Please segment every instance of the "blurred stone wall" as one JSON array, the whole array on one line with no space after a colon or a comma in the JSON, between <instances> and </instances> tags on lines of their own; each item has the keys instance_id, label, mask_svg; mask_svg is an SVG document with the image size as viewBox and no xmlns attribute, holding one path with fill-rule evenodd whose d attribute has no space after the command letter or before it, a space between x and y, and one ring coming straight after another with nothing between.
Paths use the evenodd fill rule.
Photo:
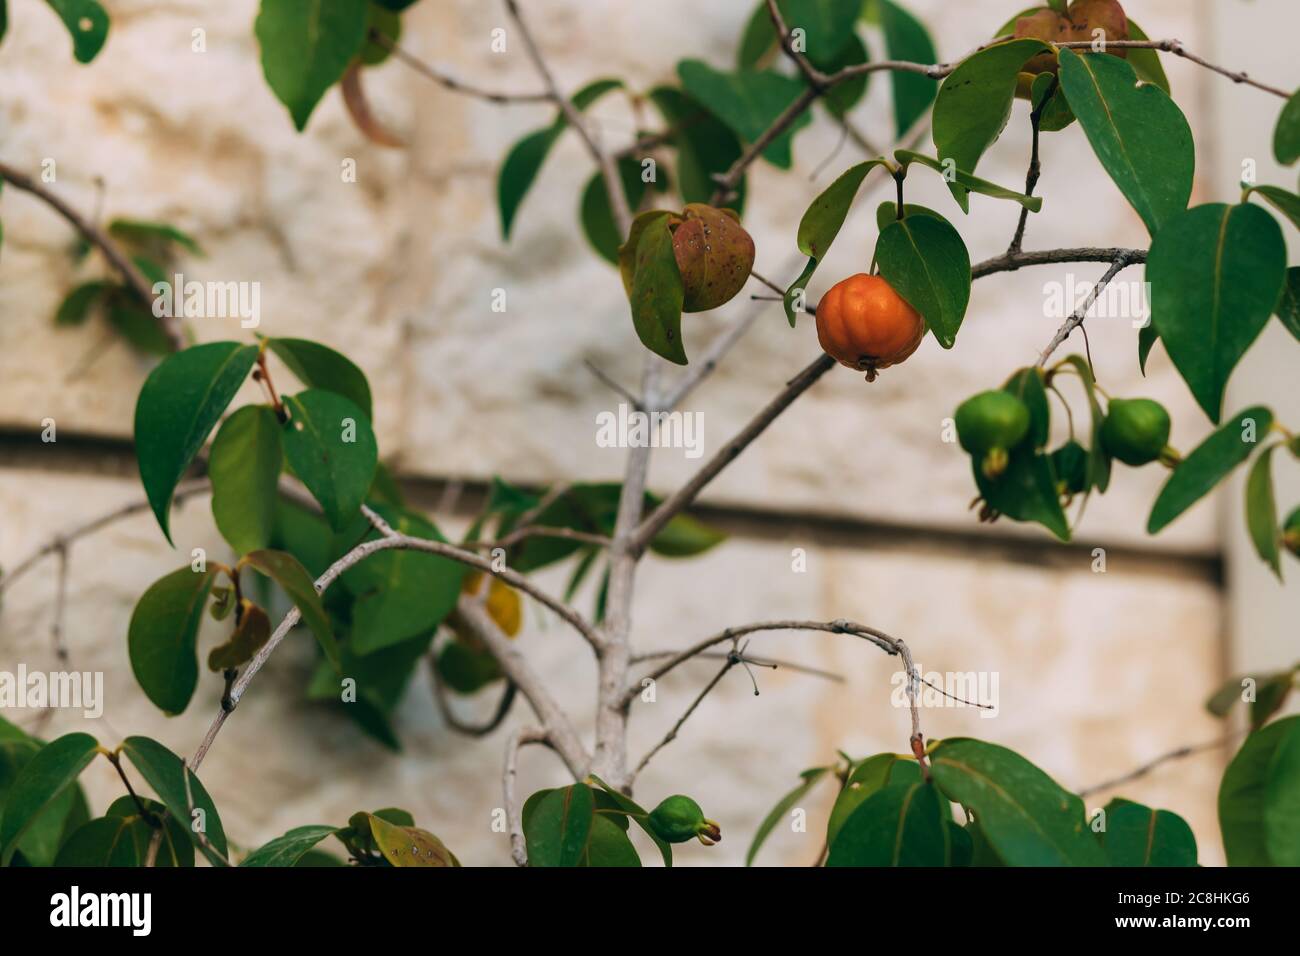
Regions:
<instances>
[{"instance_id":1,"label":"blurred stone wall","mask_svg":"<svg viewBox=\"0 0 1300 956\"><path fill-rule=\"evenodd\" d=\"M582 364L587 359L631 385L641 362L617 276L590 252L576 224L577 197L592 167L575 136L563 138L522 209L510 244L499 238L495 173L509 144L552 118L547 105L496 106L454 95L394 62L366 75L374 109L411 147L385 151L362 140L332 91L300 136L264 83L252 34L254 1L113 0L110 42L93 66L74 66L62 25L34 0L15 0L0 57L0 157L25 169L55 159L60 193L85 210L170 221L197 235L208 254L184 263L193 277L261 282L263 334L309 336L346 352L366 370L375 391L380 450L429 509L443 481L618 479L623 451L596 446L594 417L619 401ZM731 539L698 561L647 561L633 614L639 648L672 648L731 624L772 617L857 619L907 639L924 670L997 672L999 714L943 707L923 714L927 736L984 736L1019 750L1073 788L1104 780L1173 747L1218 733L1199 705L1226 673L1220 532L1214 503L1203 503L1154 541L1142 529L1161 474L1120 468L1110 494L1090 502L1075 545L1054 546L1037 530L975 522L967 460L940 432L958 401L1034 359L1059 323L1043 314L1044 282L1094 280L1104 266L1029 269L978 281L959 344L947 354L930 338L908 363L869 386L845 369L832 372L772 427L703 497ZM69 227L32 198L5 190L0 286L0 565L12 565L54 534L142 495L127 447L136 392L148 368L98 324L55 330L50 317L69 286L96 266L71 266ZM404 805L471 865L507 862L506 839L493 831L504 733L467 741L442 726L421 673L398 715L405 751L393 756L302 697L312 652L305 637L288 642L253 685L202 769L233 840L251 847L300 823L341 822L356 809ZM765 811L812 764L906 746L907 712L890 704L895 664L869 647L826 635L766 634L751 649L841 674L843 682L760 670L761 696L734 670L637 784L645 802L679 790L696 796L727 834L720 847L682 851L681 863L736 862ZM75 667L105 671L109 704L93 732L108 744L139 732L191 753L218 703L219 682L206 679L184 716L162 718L137 689L125 653L126 623L142 588L180 562L144 514L76 545L69 574L67 635ZM525 6L564 89L613 73L641 90L668 79L681 56L729 67L751 0L708 3L538 0ZM719 312L686 319L687 351L696 355L731 316L759 307L758 324L687 406L702 415L707 456L818 351L811 326L788 329L778 305L740 297ZM1043 139L1043 215L1031 219L1026 247L1145 244L1145 230L1099 167L1078 127ZM783 282L798 267L793 230L808 201L856 155L824 121L797 138L793 172L755 167L745 223L758 243L757 269ZM497 3L424 0L407 14L404 44L419 56L491 88L538 88L519 42L493 55L488 33L507 22ZM1155 396L1173 410L1175 446L1194 446L1206 424L1162 353L1141 379L1127 320L1089 324L1098 376L1112 394ZM1123 793L1183 814L1197 831L1204 863L1222 860L1213 806L1223 754L1213 753L1163 769ZM54 581L51 564L7 591L0 619L0 669L56 667L49 632ZM594 669L580 641L534 607L520 641L585 728L589 728ZM960 5L911 0L949 59L976 45L1020 6L995 0ZM656 742L712 673L714 662L683 667L633 719L633 755ZM1145 0L1136 12L1145 29L1211 55L1216 45L1201 2ZM863 199L813 286L868 265L880 187ZM976 261L1004 250L1020 207L974 196L971 217L958 223ZM1165 64L1203 151L1219 126L1202 73L1179 60ZM816 859L829 793L808 800L809 833L779 827L763 860L801 865ZM1029 127L1021 105L979 174L1012 187L1023 182ZM879 148L892 137L887 79L878 75L853 120ZM177 517L177 546L225 553L203 498ZM626 101L612 95L591 112L603 142L619 145L635 130ZM654 459L651 487L669 491L699 464L670 449ZM524 758L524 791L562 781L555 761L536 752ZM907 199L956 213L937 178L909 178ZM1272 124L1273 107L1238 89L1215 110L1257 110L1256 125ZM88 777L94 809L102 810L119 786L105 765ZM1232 173L1198 181L1194 202L1234 194ZM221 320L196 325L201 340L247 336ZM32 441L45 417L58 422L57 447ZM82 729L83 719L59 712L44 733ZM359 181L341 182L340 163L355 158ZM207 53L190 52L194 28L206 30ZM507 312L491 311L493 289L507 290ZM806 571L792 570L793 549L805 550ZM540 576L549 588L564 586L558 570ZM452 530L465 521L459 513L438 516Z\"/></svg>"}]
</instances>

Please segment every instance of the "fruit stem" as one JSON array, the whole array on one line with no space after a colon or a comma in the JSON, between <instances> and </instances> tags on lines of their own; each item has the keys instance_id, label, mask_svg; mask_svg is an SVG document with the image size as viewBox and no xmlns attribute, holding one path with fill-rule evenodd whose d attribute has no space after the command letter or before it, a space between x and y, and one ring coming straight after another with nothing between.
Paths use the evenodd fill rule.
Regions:
<instances>
[{"instance_id":1,"label":"fruit stem","mask_svg":"<svg viewBox=\"0 0 1300 956\"><path fill-rule=\"evenodd\" d=\"M1183 460L1181 454L1171 446L1166 445L1160 453L1158 460L1160 463L1171 470L1177 467Z\"/></svg>"}]
</instances>

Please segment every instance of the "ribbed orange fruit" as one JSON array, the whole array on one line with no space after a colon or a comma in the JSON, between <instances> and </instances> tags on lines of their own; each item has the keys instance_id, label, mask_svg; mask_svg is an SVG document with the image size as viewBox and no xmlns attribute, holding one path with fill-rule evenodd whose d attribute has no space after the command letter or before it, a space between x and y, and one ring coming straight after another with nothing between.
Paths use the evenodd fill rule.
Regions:
<instances>
[{"instance_id":1,"label":"ribbed orange fruit","mask_svg":"<svg viewBox=\"0 0 1300 956\"><path fill-rule=\"evenodd\" d=\"M816 322L819 342L824 351L847 367L872 373L902 362L917 349L926 331L924 319L882 277L859 273L840 281L826 293L817 305Z\"/></svg>"}]
</instances>

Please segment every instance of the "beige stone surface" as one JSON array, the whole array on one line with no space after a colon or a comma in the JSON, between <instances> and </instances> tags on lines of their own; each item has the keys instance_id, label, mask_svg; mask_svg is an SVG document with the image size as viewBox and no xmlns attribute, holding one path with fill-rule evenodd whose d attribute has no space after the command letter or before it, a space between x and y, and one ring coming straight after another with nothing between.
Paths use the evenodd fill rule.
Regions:
<instances>
[{"instance_id":1,"label":"beige stone surface","mask_svg":"<svg viewBox=\"0 0 1300 956\"><path fill-rule=\"evenodd\" d=\"M1015 748L1071 788L1097 783L1182 743L1212 738L1217 731L1199 707L1218 674L1220 598L1212 586L1158 573L977 566L961 558L901 553L875 556L794 537L785 542L729 541L697 561L648 561L635 609L638 650L674 649L736 623L777 618L853 618L907 640L922 670L997 673L997 717L973 709L929 708L921 716L927 736L978 736ZM396 719L406 750L394 756L360 734L345 718L304 701L303 690L314 655L308 634L291 637L257 678L202 767L230 838L246 849L304 823L341 823L356 809L401 805L441 835L467 864L507 863L506 839L492 830L492 810L499 806L503 731L483 740L465 740L443 726L422 673L409 688ZM785 670L756 670L759 698L742 670L733 670L638 781L637 795L649 804L672 792L690 792L723 826L726 836L718 848L685 847L682 864L740 863L757 824L802 769L832 760L838 748L858 756L907 748L908 712L890 704L897 662L862 642L826 634L793 632L756 635L748 652L832 671L845 679L835 683ZM180 565L194 546L224 557L203 499L195 499L175 520L178 551L167 549L148 515L140 514L78 544L72 554L66 625L74 669L104 672L107 707L98 722L61 710L44 730L47 735L86 729L109 746L132 734L152 735L181 754L192 753L218 706L220 680L205 673L193 702L181 717L164 718L140 692L127 662L126 633L133 605L147 583ZM0 564L9 566L55 532L139 496L133 482L0 470L0 511L8 516L0 544ZM582 641L532 606L519 642L585 733L589 733L594 669ZM55 668L49 631L54 582L49 564L6 591L0 617L0 670ZM1181 813L1195 828L1206 863L1220 860L1213 802L1222 762L1209 754L1168 768L1122 792ZM720 664L701 660L658 682L655 702L636 705L630 751L638 758L664 735ZM815 858L830 796L827 790L808 802L808 832L780 827L762 861L800 865ZM544 752L528 752L521 782L524 792L563 782L563 768ZM120 792L107 766L93 769L86 783L98 810ZM200 642L201 655L219 639L219 627L207 621ZM541 574L543 585L558 591L567 568ZM793 548L805 549L807 571L792 571ZM462 702L470 713L491 709L489 699ZM522 703L510 722L528 719ZM25 724L35 715L5 713ZM577 600L590 608L590 586Z\"/></svg>"},{"instance_id":2,"label":"beige stone surface","mask_svg":"<svg viewBox=\"0 0 1300 956\"><path fill-rule=\"evenodd\" d=\"M255 2L202 5L172 1L119 3L110 42L92 67L50 69L67 42L56 19L37 9L15 17L5 44L6 82L0 92L6 161L34 170L47 157L57 161L57 189L86 210L102 202L103 214L167 219L195 233L208 253L183 265L194 278L261 282L264 334L311 336L344 350L366 370L375 388L381 448L411 471L482 478L498 472L523 480L616 476L622 453L595 445L595 415L617 401L582 365L588 358L631 385L641 359L615 272L594 258L576 226L577 197L592 168L575 135L563 138L525 203L510 244L500 241L495 174L510 143L553 117L548 105L496 106L454 95L393 62L366 75L375 111L413 145L397 152L366 144L349 124L336 90L325 97L304 135L297 134L264 83L251 30ZM930 339L910 362L869 387L845 369L828 376L707 493L708 500L774 510L793 509L969 529L971 484L965 456L939 439L942 422L961 400L1034 359L1059 322L1043 315L1044 282L1094 279L1105 267L1086 265L1036 269L977 282L964 333L950 355ZM80 330L54 330L49 320L63 293L97 263L74 270L65 252L72 233L50 211L10 189L3 203L7 240L0 266L0 424L28 428L50 415L69 431L129 436L136 388L148 369L94 323ZM545 2L530 5L540 39L566 89L603 75L624 75L635 90L672 80L676 58L695 57L726 67L751 3L686 4L689 20L661 4ZM687 317L686 335L693 354L736 312L760 307L758 327L687 409L703 415L706 452L715 449L817 350L811 326L789 330L775 304L737 300L715 314ZM1026 245L1146 244L1141 225L1101 170L1077 126L1044 140L1044 214L1034 218ZM754 169L746 224L757 240L759 270L781 282L798 273L794 228L811 198L857 156L850 145L833 157L839 134L824 120L797 139L795 170ZM421 56L490 87L528 91L539 84L518 41L491 53L489 32L505 22L499 5L463 1L412 7L405 43ZM1177 444L1192 445L1206 425L1161 354L1145 383L1137 373L1133 330L1122 320L1098 321L1090 333L1100 376L1114 394L1150 394L1173 408ZM977 196L964 220L936 177L918 169L907 195L952 214L976 260L1000 253L1013 229L1018 207ZM1162 475L1148 469L1127 474L1089 510L1082 534L1136 543ZM982 3L977 16L951 17L942 2L914 4L935 33L941 56L955 57L975 46L1009 14L1004 4ZM853 215L810 291L867 265L875 236L873 208L887 193L878 182ZM1029 142L1023 103L979 172L1008 186L1022 184ZM1179 37L1194 48L1209 41L1194 4L1164 0L1143 10L1147 28ZM888 80L878 75L854 120L881 149L891 137ZM1168 68L1202 146L1213 128L1199 94L1206 77L1175 61ZM1160 545L1207 552L1214 542L1211 508L1202 506L1163 534ZM631 138L635 122L625 97L612 95L592 110L603 142L617 145ZM666 489L696 464L671 453L655 464L654 482ZM233 319L194 322L200 340L249 336ZM207 52L191 52L191 30L206 30ZM358 182L341 182L340 164L356 161ZM496 288L508 294L505 314L490 310Z\"/></svg>"}]
</instances>

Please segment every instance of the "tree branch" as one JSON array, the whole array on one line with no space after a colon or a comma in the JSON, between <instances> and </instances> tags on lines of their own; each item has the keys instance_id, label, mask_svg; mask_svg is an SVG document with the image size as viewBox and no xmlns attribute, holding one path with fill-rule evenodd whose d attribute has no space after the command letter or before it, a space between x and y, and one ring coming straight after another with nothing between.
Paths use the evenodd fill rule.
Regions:
<instances>
[{"instance_id":1,"label":"tree branch","mask_svg":"<svg viewBox=\"0 0 1300 956\"><path fill-rule=\"evenodd\" d=\"M1059 79L1054 76L1040 104L1031 111L1030 118L1032 133L1031 157L1026 177L1025 196L1032 196L1041 174L1041 167L1039 153L1041 119L1046 107L1055 94ZM1021 251L1024 236L1027 226L1029 211L1028 206L1022 206L1016 230L1007 250L1007 254L1013 255Z\"/></svg>"},{"instance_id":2,"label":"tree branch","mask_svg":"<svg viewBox=\"0 0 1300 956\"><path fill-rule=\"evenodd\" d=\"M519 867L527 866L527 850L521 815L521 805L517 798L518 753L523 746L534 744L552 745L545 731L535 727L522 727L515 730L507 741L503 774L503 797L508 823L512 858Z\"/></svg>"},{"instance_id":3,"label":"tree branch","mask_svg":"<svg viewBox=\"0 0 1300 956\"><path fill-rule=\"evenodd\" d=\"M655 755L675 739L680 729L710 692L716 687L731 668L740 662L739 654L733 653L727 655L724 664L693 700L684 713L671 728L663 739L646 753L633 771L633 776L639 775Z\"/></svg>"},{"instance_id":4,"label":"tree branch","mask_svg":"<svg viewBox=\"0 0 1300 956\"><path fill-rule=\"evenodd\" d=\"M1077 795L1084 798L1142 778L1164 764L1228 745L1250 731L1238 731L1208 742L1180 747L1162 754L1130 771L1117 777L1078 790Z\"/></svg>"},{"instance_id":5,"label":"tree branch","mask_svg":"<svg viewBox=\"0 0 1300 956\"><path fill-rule=\"evenodd\" d=\"M1087 313L1101 292L1105 288L1118 272L1132 264L1125 252L1121 252L1114 260L1107 271L1090 291L1083 304L1065 320L1041 354L1037 363L1039 368L1044 367L1051 354L1067 339L1074 329L1082 325Z\"/></svg>"},{"instance_id":6,"label":"tree branch","mask_svg":"<svg viewBox=\"0 0 1300 956\"><path fill-rule=\"evenodd\" d=\"M1018 271L1022 267L1073 262L1094 262L1111 263L1122 255L1131 264L1145 263L1148 252L1138 249L1091 247L1077 247L1025 252L1006 253L976 264L972 267L972 279L976 280L995 273Z\"/></svg>"},{"instance_id":7,"label":"tree branch","mask_svg":"<svg viewBox=\"0 0 1300 956\"><path fill-rule=\"evenodd\" d=\"M431 654L427 659L434 699L439 711L447 725L458 733L473 737L483 737L489 735L499 727L509 713L517 694L517 686L507 678L505 682L505 688L491 717L483 723L472 723L459 717L447 697L447 688L438 672L436 658Z\"/></svg>"},{"instance_id":8,"label":"tree branch","mask_svg":"<svg viewBox=\"0 0 1300 956\"><path fill-rule=\"evenodd\" d=\"M549 102L554 100L553 94L548 91L521 93L489 90L463 81L425 62L400 46L390 37L372 28L369 36L374 42L391 52L397 59L418 73L452 91L497 104Z\"/></svg>"},{"instance_id":9,"label":"tree branch","mask_svg":"<svg viewBox=\"0 0 1300 956\"><path fill-rule=\"evenodd\" d=\"M88 242L100 250L110 264L122 277L127 287L152 316L154 299L152 285L127 254L102 230L38 181L7 164L0 163L0 178L9 182L17 189L36 196L56 211ZM178 320L174 317L154 317L175 351L186 347Z\"/></svg>"}]
</instances>

